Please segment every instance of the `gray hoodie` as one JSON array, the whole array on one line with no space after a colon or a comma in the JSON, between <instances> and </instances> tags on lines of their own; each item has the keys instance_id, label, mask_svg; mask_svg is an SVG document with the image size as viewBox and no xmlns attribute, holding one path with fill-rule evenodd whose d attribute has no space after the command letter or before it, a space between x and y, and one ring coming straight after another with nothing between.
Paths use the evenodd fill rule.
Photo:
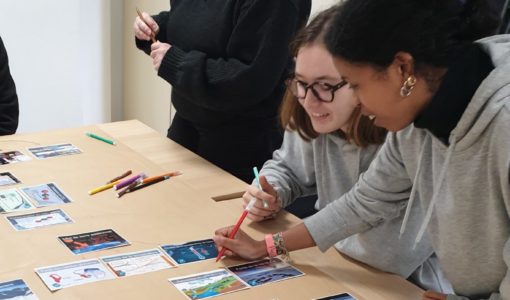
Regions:
<instances>
[{"instance_id":1,"label":"gray hoodie","mask_svg":"<svg viewBox=\"0 0 510 300\"><path fill-rule=\"evenodd\" d=\"M320 135L309 143L305 141L295 132L286 131L282 147L273 153L273 159L266 162L261 170L261 174L266 176L270 183L276 186L279 198L283 207L287 206L298 197L306 195L317 194L318 199L315 205L318 210L325 208L330 202L337 200L354 186L362 172L366 170L378 151L380 146L371 145L365 148L361 148L349 143L337 134ZM423 218L419 209L412 210L413 218L409 225L409 229L400 240L399 231L402 221L402 217L390 220L367 232L355 235L344 240L337 239L335 247L344 254L384 271L395 273L407 278L418 269L413 276L413 280L422 287L435 288L441 291L451 291L451 288L442 275L435 257L430 258L433 253L432 247L429 242L416 251L411 250L415 236ZM334 220L324 220L326 224L322 230L330 230Z\"/></svg>"},{"instance_id":2,"label":"gray hoodie","mask_svg":"<svg viewBox=\"0 0 510 300\"><path fill-rule=\"evenodd\" d=\"M406 217L402 229L404 236L413 222L412 210L419 209L426 213L415 240L416 251L429 245L423 234L427 232L443 270L458 296L450 295L447 299L510 299L510 274L507 274L510 261L510 175L510 35L500 35L477 41L491 57L495 68L480 85L449 138L449 147L445 145L426 130L417 128L412 125L396 133L391 134L370 167L351 191L304 222L320 249L326 249L337 241L376 226L384 219L390 219L400 214L402 207L407 204Z\"/></svg>"}]
</instances>

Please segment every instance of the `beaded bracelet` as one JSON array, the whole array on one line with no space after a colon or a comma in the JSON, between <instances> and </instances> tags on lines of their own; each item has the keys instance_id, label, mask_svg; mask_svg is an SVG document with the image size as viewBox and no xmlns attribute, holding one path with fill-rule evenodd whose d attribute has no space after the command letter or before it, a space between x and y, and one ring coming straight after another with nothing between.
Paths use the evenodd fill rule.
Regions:
<instances>
[{"instance_id":1,"label":"beaded bracelet","mask_svg":"<svg viewBox=\"0 0 510 300\"><path fill-rule=\"evenodd\" d=\"M286 249L283 238L283 233L281 232L275 233L277 234L272 235L273 242L276 249L276 251L277 255L281 255L282 259L284 259L286 261L290 261L290 254L288 250Z\"/></svg>"}]
</instances>

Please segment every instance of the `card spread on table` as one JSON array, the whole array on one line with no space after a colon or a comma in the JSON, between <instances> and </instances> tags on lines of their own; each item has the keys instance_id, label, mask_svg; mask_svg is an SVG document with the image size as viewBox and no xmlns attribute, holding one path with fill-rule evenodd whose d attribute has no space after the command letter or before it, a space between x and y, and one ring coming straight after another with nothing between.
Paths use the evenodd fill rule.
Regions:
<instances>
[{"instance_id":1,"label":"card spread on table","mask_svg":"<svg viewBox=\"0 0 510 300\"><path fill-rule=\"evenodd\" d=\"M25 155L19 151L9 151L1 153L0 154L0 165L15 163L31 160L32 158L28 157L30 156Z\"/></svg>"},{"instance_id":2,"label":"card spread on table","mask_svg":"<svg viewBox=\"0 0 510 300\"><path fill-rule=\"evenodd\" d=\"M33 209L34 207L24 196L15 189L11 189L5 190L0 191L0 213L6 213L25 210Z\"/></svg>"},{"instance_id":3,"label":"card spread on table","mask_svg":"<svg viewBox=\"0 0 510 300\"><path fill-rule=\"evenodd\" d=\"M182 244L162 245L161 248L178 264L183 264L215 258L218 254L218 253L213 240L211 239L201 240L193 241Z\"/></svg>"},{"instance_id":4,"label":"card spread on table","mask_svg":"<svg viewBox=\"0 0 510 300\"><path fill-rule=\"evenodd\" d=\"M15 184L21 183L22 182L11 173L9 172L1 172L0 175L0 186L14 185Z\"/></svg>"},{"instance_id":5,"label":"card spread on table","mask_svg":"<svg viewBox=\"0 0 510 300\"><path fill-rule=\"evenodd\" d=\"M357 300L353 296L347 293L340 293L342 294L337 294L324 297L315 299L313 300Z\"/></svg>"},{"instance_id":6,"label":"card spread on table","mask_svg":"<svg viewBox=\"0 0 510 300\"><path fill-rule=\"evenodd\" d=\"M126 253L102 257L100 258L118 277L122 277L146 273L174 267L176 266L158 249L152 249L136 252Z\"/></svg>"},{"instance_id":7,"label":"card spread on table","mask_svg":"<svg viewBox=\"0 0 510 300\"><path fill-rule=\"evenodd\" d=\"M236 291L248 288L248 286L226 270L222 269L213 271L196 274L188 276L172 278L168 279L175 287L190 299L202 299L217 296Z\"/></svg>"},{"instance_id":8,"label":"card spread on table","mask_svg":"<svg viewBox=\"0 0 510 300\"><path fill-rule=\"evenodd\" d=\"M73 223L73 221L65 212L60 209L45 211L27 214L14 216L6 216L6 218L11 225L18 231L28 230L36 228L45 227L51 226L59 224Z\"/></svg>"},{"instance_id":9,"label":"card spread on table","mask_svg":"<svg viewBox=\"0 0 510 300\"><path fill-rule=\"evenodd\" d=\"M16 280L8 281L4 282L0 282L0 300L37 300L38 298L31 290L21 278Z\"/></svg>"},{"instance_id":10,"label":"card spread on table","mask_svg":"<svg viewBox=\"0 0 510 300\"><path fill-rule=\"evenodd\" d=\"M69 143L52 145L44 146L27 148L33 155L39 159L43 159L53 157L69 155L78 154L83 152L73 145Z\"/></svg>"},{"instance_id":11,"label":"card spread on table","mask_svg":"<svg viewBox=\"0 0 510 300\"><path fill-rule=\"evenodd\" d=\"M277 258L266 259L239 265L233 266L226 268L229 270L249 285L253 287L269 283L288 279L304 275L304 273L287 263Z\"/></svg>"},{"instance_id":12,"label":"card spread on table","mask_svg":"<svg viewBox=\"0 0 510 300\"><path fill-rule=\"evenodd\" d=\"M32 201L36 207L43 207L52 205L56 205L71 202L70 198L65 195L62 190L57 187L55 183L49 183L40 185L21 188L21 191L27 195Z\"/></svg>"},{"instance_id":13,"label":"card spread on table","mask_svg":"<svg viewBox=\"0 0 510 300\"><path fill-rule=\"evenodd\" d=\"M85 260L69 263L50 266L35 269L35 271L49 289L53 291L72 286L84 284L92 282L110 279L115 279L114 275L97 259L91 259L89 260Z\"/></svg>"},{"instance_id":14,"label":"card spread on table","mask_svg":"<svg viewBox=\"0 0 510 300\"><path fill-rule=\"evenodd\" d=\"M65 236L60 236L57 238L75 254L80 254L95 251L130 245L128 241L127 241L111 229L97 231Z\"/></svg>"}]
</instances>

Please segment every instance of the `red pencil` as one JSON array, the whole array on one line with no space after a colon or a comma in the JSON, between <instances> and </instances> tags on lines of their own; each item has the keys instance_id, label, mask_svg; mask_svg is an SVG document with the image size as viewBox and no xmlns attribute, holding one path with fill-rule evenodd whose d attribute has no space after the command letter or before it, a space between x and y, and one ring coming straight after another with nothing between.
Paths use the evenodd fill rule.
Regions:
<instances>
[{"instance_id":1,"label":"red pencil","mask_svg":"<svg viewBox=\"0 0 510 300\"><path fill-rule=\"evenodd\" d=\"M229 236L229 239L233 239L235 235L238 231L242 223L246 217L249 211L247 205L247 208L245 209L237 222L237 223L232 231ZM223 255L226 250L226 248L224 247L222 247L216 259L216 262L218 262Z\"/></svg>"}]
</instances>

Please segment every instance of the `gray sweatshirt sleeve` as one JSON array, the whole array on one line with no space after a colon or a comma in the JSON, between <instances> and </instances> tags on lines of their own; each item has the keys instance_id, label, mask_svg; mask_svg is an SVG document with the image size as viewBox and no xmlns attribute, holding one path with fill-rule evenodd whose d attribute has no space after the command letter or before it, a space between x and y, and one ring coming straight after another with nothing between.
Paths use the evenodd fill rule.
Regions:
<instances>
[{"instance_id":1,"label":"gray sweatshirt sleeve","mask_svg":"<svg viewBox=\"0 0 510 300\"><path fill-rule=\"evenodd\" d=\"M402 209L406 205L410 192L412 184L407 171L402 163L402 159L397 146L397 140L395 134L389 134L387 140L366 172L362 174L354 187L340 198L334 201L314 215L306 219L304 223L320 250L325 251L335 243L354 234L362 232L376 226L384 220L389 220L399 216Z\"/></svg>"},{"instance_id":2,"label":"gray sweatshirt sleeve","mask_svg":"<svg viewBox=\"0 0 510 300\"><path fill-rule=\"evenodd\" d=\"M260 173L266 177L270 184L274 185L283 208L290 204L299 196L315 194L316 190L313 149L312 142L306 142L294 131L285 131L284 138L281 148L277 150L273 153L273 158L265 163Z\"/></svg>"}]
</instances>

